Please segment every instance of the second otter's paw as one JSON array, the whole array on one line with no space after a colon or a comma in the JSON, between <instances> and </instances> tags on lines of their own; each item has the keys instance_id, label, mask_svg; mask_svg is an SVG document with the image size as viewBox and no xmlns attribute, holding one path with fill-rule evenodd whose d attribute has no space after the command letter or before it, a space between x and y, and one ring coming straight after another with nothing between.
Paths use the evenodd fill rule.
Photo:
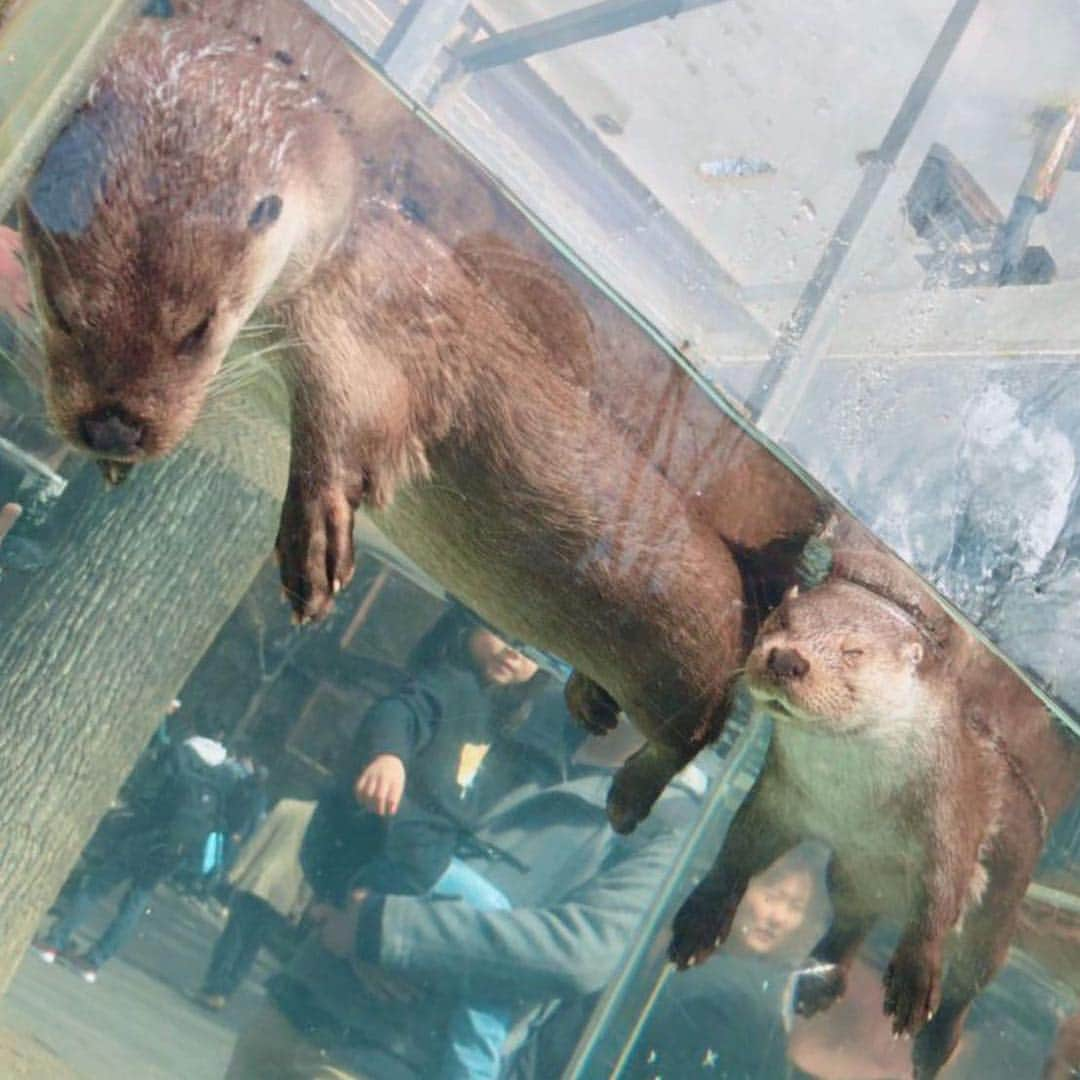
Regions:
<instances>
[{"instance_id":1,"label":"second otter's paw","mask_svg":"<svg viewBox=\"0 0 1080 1080\"><path fill-rule=\"evenodd\" d=\"M827 962L814 962L798 971L794 974L793 1001L794 1011L801 1016L809 1018L825 1010L842 997L846 989L846 971L841 965Z\"/></svg>"},{"instance_id":2,"label":"second otter's paw","mask_svg":"<svg viewBox=\"0 0 1080 1080\"><path fill-rule=\"evenodd\" d=\"M567 706L572 717L590 733L599 735L606 734L616 727L620 710L617 702L603 687L578 671L574 671L566 683L564 694Z\"/></svg>"},{"instance_id":3,"label":"second otter's paw","mask_svg":"<svg viewBox=\"0 0 1080 1080\"><path fill-rule=\"evenodd\" d=\"M276 546L283 588L298 623L320 620L332 609L334 595L349 583L354 572L353 535L354 511L344 491L333 489L307 489L291 481L283 506Z\"/></svg>"},{"instance_id":4,"label":"second otter's paw","mask_svg":"<svg viewBox=\"0 0 1080 1080\"><path fill-rule=\"evenodd\" d=\"M728 938L734 918L735 908L699 886L682 905L674 919L668 952L669 958L678 968L683 969L702 963Z\"/></svg>"},{"instance_id":5,"label":"second otter's paw","mask_svg":"<svg viewBox=\"0 0 1080 1080\"><path fill-rule=\"evenodd\" d=\"M917 940L905 936L900 942L884 975L885 994L884 1001L884 1012L893 1017L893 1033L914 1035L932 1018L940 1003L942 961L940 947L930 942Z\"/></svg>"}]
</instances>

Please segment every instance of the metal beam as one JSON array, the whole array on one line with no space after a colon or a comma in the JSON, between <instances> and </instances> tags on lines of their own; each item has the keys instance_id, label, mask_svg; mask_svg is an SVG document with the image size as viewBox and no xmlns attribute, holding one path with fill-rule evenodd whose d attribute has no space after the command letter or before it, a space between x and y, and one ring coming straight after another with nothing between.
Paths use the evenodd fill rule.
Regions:
<instances>
[{"instance_id":1,"label":"metal beam","mask_svg":"<svg viewBox=\"0 0 1080 1080\"><path fill-rule=\"evenodd\" d=\"M817 318L823 303L894 166L899 155L977 9L979 0L957 0L900 106L872 160L865 165L861 182L785 325L755 388L745 403L757 424L769 437L780 439L797 409L814 365L795 365L804 338Z\"/></svg>"},{"instance_id":2,"label":"metal beam","mask_svg":"<svg viewBox=\"0 0 1080 1080\"><path fill-rule=\"evenodd\" d=\"M423 84L424 79L443 47L445 41L458 23L469 4L469 0L410 0L377 51L375 58L392 80L405 92L415 95Z\"/></svg>"},{"instance_id":3,"label":"metal beam","mask_svg":"<svg viewBox=\"0 0 1080 1080\"><path fill-rule=\"evenodd\" d=\"M682 12L719 3L724 0L604 0L588 7L495 35L455 50L453 54L466 72L473 72L498 66L595 38L604 36L664 17L674 17Z\"/></svg>"}]
</instances>

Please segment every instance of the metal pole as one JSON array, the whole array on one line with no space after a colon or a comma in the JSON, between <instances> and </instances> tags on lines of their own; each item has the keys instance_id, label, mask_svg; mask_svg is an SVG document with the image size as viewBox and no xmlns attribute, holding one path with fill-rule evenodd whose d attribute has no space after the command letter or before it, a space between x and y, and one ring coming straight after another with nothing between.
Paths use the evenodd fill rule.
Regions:
<instances>
[{"instance_id":1,"label":"metal pole","mask_svg":"<svg viewBox=\"0 0 1080 1080\"><path fill-rule=\"evenodd\" d=\"M473 72L509 63L540 53L562 48L583 41L607 35L664 17L672 17L689 10L722 2L724 0L604 0L579 10L567 13L499 34L455 50L455 56L466 72Z\"/></svg>"}]
</instances>

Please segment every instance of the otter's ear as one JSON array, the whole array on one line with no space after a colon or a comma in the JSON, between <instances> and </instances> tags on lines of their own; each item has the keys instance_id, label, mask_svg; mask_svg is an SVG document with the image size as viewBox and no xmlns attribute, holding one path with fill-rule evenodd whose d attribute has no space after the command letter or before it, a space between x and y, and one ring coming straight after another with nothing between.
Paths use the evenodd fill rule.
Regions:
<instances>
[{"instance_id":1,"label":"otter's ear","mask_svg":"<svg viewBox=\"0 0 1080 1080\"><path fill-rule=\"evenodd\" d=\"M912 668L916 668L922 661L924 654L924 649L921 643L917 642L911 642L903 647L903 655Z\"/></svg>"},{"instance_id":2,"label":"otter's ear","mask_svg":"<svg viewBox=\"0 0 1080 1080\"><path fill-rule=\"evenodd\" d=\"M250 230L257 233L265 230L279 218L282 208L282 199L275 194L260 199L251 212L248 219L247 225Z\"/></svg>"}]
</instances>

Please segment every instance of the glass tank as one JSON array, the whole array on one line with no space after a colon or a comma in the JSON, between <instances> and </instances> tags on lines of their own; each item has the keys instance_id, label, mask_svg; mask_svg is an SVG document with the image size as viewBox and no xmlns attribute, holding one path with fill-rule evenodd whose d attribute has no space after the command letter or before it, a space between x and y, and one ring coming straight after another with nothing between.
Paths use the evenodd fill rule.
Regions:
<instances>
[{"instance_id":1,"label":"glass tank","mask_svg":"<svg viewBox=\"0 0 1080 1080\"><path fill-rule=\"evenodd\" d=\"M0 1076L265 1080L631 1078L1066 1078L1080 1071L1080 724L1076 396L1068 229L1080 166L1079 15L1064 2L906 0L890 5L644 0L572 3L338 0L8 0L0 15L0 813Z\"/></svg>"}]
</instances>

